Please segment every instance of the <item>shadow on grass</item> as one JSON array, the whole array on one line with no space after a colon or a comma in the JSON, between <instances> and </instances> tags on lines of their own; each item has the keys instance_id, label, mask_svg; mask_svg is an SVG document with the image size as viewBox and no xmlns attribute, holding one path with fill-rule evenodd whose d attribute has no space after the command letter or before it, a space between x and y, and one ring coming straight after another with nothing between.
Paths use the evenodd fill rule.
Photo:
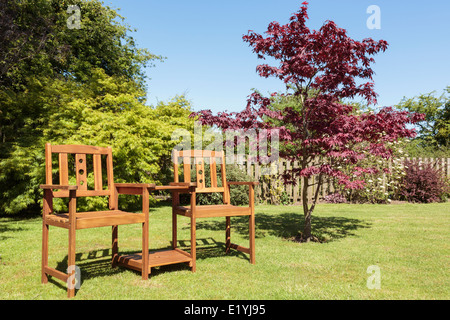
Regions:
<instances>
[{"instance_id":1,"label":"shadow on grass","mask_svg":"<svg viewBox=\"0 0 450 320\"><path fill-rule=\"evenodd\" d=\"M111 264L112 253L111 249L106 248L104 249L94 250L87 253L76 253L76 265L80 268L81 276L81 288L84 281L94 278L115 275L128 271L134 272L137 277L141 278L141 272L133 270L120 266L112 267ZM224 252L226 247L224 242L218 242L212 238L196 239L196 253L197 261L199 260L217 257L232 256L241 258L245 260L249 261L249 256L232 248L229 253ZM187 263L178 263L176 264L153 267L149 276L149 280L153 277L169 272L180 271L190 271L191 269ZM189 239L185 240L178 240L178 247L186 252L190 252L191 241ZM68 257L66 257L57 264L56 269L64 273L67 271ZM66 284L49 276L49 282L57 286L63 290L67 290ZM136 253L136 251L119 251L119 255L124 255ZM171 247L155 249L160 250L172 249Z\"/></svg>"},{"instance_id":2,"label":"shadow on grass","mask_svg":"<svg viewBox=\"0 0 450 320\"><path fill-rule=\"evenodd\" d=\"M268 235L279 237L285 239L294 239L304 227L304 219L303 215L296 213L290 213L270 214L260 213L255 216L256 229L255 238L262 238ZM338 240L350 236L357 236L357 229L371 228L371 223L359 219L343 217L317 217L312 216L312 234L322 241L328 242ZM248 239L248 217L235 217L231 219L232 232L237 232ZM221 230L225 231L225 218L224 221L214 221L202 220L197 223L197 229L201 229L217 231Z\"/></svg>"},{"instance_id":3,"label":"shadow on grass","mask_svg":"<svg viewBox=\"0 0 450 320\"><path fill-rule=\"evenodd\" d=\"M10 215L12 216L4 215L0 215L0 241L8 239L13 238L12 234L16 234L19 232L29 230L29 227L24 227L24 222L27 222L35 220L38 217L29 215L22 214L20 215ZM5 233L9 233L11 235L6 236Z\"/></svg>"}]
</instances>

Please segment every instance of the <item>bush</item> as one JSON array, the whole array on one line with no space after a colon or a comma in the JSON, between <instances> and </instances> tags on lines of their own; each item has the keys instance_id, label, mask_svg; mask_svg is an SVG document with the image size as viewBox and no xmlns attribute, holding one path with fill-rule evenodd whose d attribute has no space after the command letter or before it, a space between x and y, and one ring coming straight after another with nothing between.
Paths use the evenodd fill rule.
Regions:
<instances>
[{"instance_id":1,"label":"bush","mask_svg":"<svg viewBox=\"0 0 450 320\"><path fill-rule=\"evenodd\" d=\"M406 175L404 176L400 193L404 198L406 200L410 202L417 202L426 203L443 201L449 191L449 186L441 170L436 169L431 163L423 163L417 160L413 161L407 160L404 165Z\"/></svg>"},{"instance_id":2,"label":"bush","mask_svg":"<svg viewBox=\"0 0 450 320\"><path fill-rule=\"evenodd\" d=\"M269 204L276 205L289 205L293 203L293 201L289 194L285 190L285 184L283 179L281 175L262 175L260 179L263 183L259 189L256 197L259 203Z\"/></svg>"},{"instance_id":3,"label":"bush","mask_svg":"<svg viewBox=\"0 0 450 320\"><path fill-rule=\"evenodd\" d=\"M324 201L328 203L332 203L334 204L341 203L345 203L347 202L346 197L345 197L339 193L332 193L334 194L327 195L324 197Z\"/></svg>"}]
</instances>

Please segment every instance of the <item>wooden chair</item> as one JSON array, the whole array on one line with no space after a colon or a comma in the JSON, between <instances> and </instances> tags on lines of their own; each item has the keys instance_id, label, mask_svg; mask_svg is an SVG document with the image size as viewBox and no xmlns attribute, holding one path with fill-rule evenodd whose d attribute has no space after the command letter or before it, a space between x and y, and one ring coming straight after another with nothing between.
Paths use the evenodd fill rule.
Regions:
<instances>
[{"instance_id":1,"label":"wooden chair","mask_svg":"<svg viewBox=\"0 0 450 320\"><path fill-rule=\"evenodd\" d=\"M148 246L149 190L155 185L151 184L132 184L114 183L112 151L111 146L107 148L81 145L57 145L45 144L45 160L46 184L39 186L44 190L43 213L42 266L42 283L48 283L48 276L52 276L68 283L68 298L75 296L75 288L71 282L74 278L76 230L101 227L112 227L112 261L113 267L118 259L118 225L142 223L142 251L144 270L148 263ZM53 226L68 229L68 274L48 266L48 250L49 226ZM77 212L76 203L78 197L109 196L109 210L93 212ZM131 213L118 210L118 194L140 194L142 198L142 213ZM53 198L64 198L69 198L68 213L55 214L53 208ZM53 184L52 154L58 154L59 184ZM87 176L87 168L93 168L94 187L88 190ZM74 162L76 184L69 184L69 171L74 171L69 169L69 164ZM106 173L107 183L104 187L103 178L102 163L106 163ZM142 278L147 279L149 273L142 271ZM74 154L74 159L72 156L69 160L69 154Z\"/></svg>"},{"instance_id":2,"label":"wooden chair","mask_svg":"<svg viewBox=\"0 0 450 320\"><path fill-rule=\"evenodd\" d=\"M174 182L169 184L174 186L190 184L190 206L184 206L180 205L180 191L172 191L172 199L173 228L172 245L175 250L177 243L177 215L189 217L191 221L191 244L192 270L195 271L196 251L196 218L225 217L226 221L225 239L226 243L226 251L229 252L230 248L249 254L250 258L250 263L255 264L255 224L254 187L259 182L231 182L226 180L225 160L223 152L200 150L189 150L187 151L173 151L174 173ZM231 243L231 227L230 216L249 216L249 247L244 247ZM235 206L230 204L230 191L229 189L231 185L249 185L249 204L247 207ZM223 204L217 205L196 205L196 193L212 193L214 192L222 193L223 197ZM183 168L184 182L179 182L179 163L183 162ZM195 163L195 170L196 176L195 181L191 181L191 163ZM218 158L221 170L221 186L219 186L217 172ZM205 173L205 168L210 165L210 173L209 178ZM205 182L210 179L210 186Z\"/></svg>"}]
</instances>

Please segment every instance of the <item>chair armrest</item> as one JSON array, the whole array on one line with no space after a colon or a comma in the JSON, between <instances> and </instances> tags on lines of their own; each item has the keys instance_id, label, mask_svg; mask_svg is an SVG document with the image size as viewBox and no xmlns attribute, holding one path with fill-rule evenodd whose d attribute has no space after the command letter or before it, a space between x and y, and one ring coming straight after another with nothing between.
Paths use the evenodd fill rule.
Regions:
<instances>
[{"instance_id":1,"label":"chair armrest","mask_svg":"<svg viewBox=\"0 0 450 320\"><path fill-rule=\"evenodd\" d=\"M52 185L44 184L39 186L41 187L39 188L46 190L57 190L55 189L62 190L77 190L78 188L78 186L74 185Z\"/></svg>"},{"instance_id":2,"label":"chair armrest","mask_svg":"<svg viewBox=\"0 0 450 320\"><path fill-rule=\"evenodd\" d=\"M229 185L249 185L249 186L251 185L256 186L254 185L259 185L259 182L255 181L231 181L226 183Z\"/></svg>"}]
</instances>

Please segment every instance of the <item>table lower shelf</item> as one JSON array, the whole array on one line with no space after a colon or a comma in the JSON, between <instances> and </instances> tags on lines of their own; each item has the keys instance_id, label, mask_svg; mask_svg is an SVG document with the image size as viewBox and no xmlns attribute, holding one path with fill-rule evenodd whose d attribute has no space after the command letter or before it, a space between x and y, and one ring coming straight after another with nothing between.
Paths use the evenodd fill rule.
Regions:
<instances>
[{"instance_id":1,"label":"table lower shelf","mask_svg":"<svg viewBox=\"0 0 450 320\"><path fill-rule=\"evenodd\" d=\"M149 253L149 268L148 273L150 273L152 267L181 263L185 263L193 261L190 254L180 249L176 248L174 249L151 251ZM134 254L119 256L117 260L117 264L121 266L135 270L140 271L142 270L142 255L143 254L139 253Z\"/></svg>"}]
</instances>

